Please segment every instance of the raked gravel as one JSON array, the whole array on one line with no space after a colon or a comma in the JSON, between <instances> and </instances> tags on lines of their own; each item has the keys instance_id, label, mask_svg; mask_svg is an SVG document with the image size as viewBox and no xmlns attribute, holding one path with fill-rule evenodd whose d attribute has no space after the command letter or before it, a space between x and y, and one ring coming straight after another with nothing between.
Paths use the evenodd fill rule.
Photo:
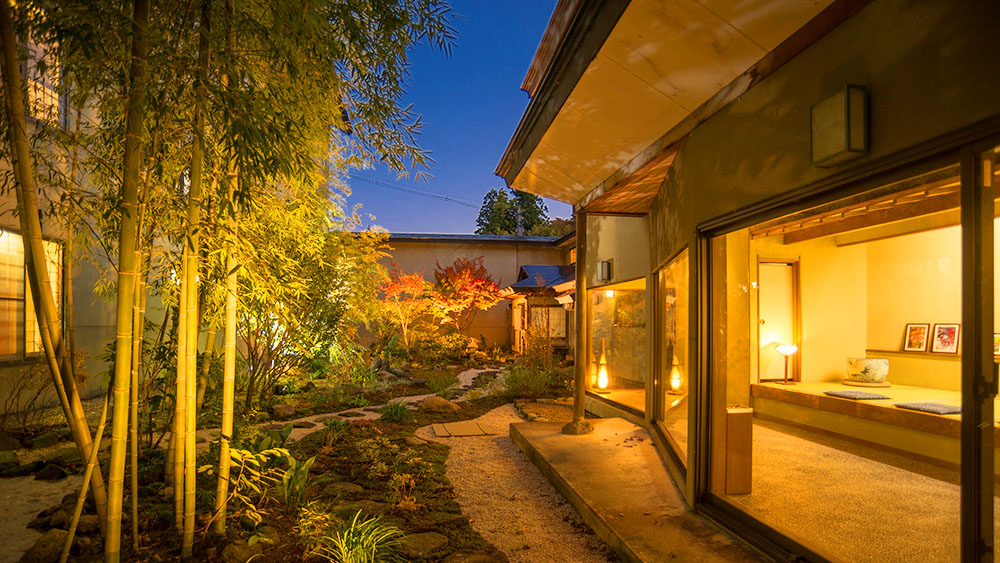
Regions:
<instances>
[{"instance_id":1,"label":"raked gravel","mask_svg":"<svg viewBox=\"0 0 1000 563\"><path fill-rule=\"evenodd\" d=\"M493 435L469 437L437 438L430 426L419 428L416 433L422 438L448 445L451 449L446 462L446 474L454 487L457 501L474 529L508 556L512 562L538 563L595 562L619 561L606 546L583 522L578 514L552 486L509 437L509 423L522 421L511 403L494 409L474 420Z\"/></svg>"}]
</instances>

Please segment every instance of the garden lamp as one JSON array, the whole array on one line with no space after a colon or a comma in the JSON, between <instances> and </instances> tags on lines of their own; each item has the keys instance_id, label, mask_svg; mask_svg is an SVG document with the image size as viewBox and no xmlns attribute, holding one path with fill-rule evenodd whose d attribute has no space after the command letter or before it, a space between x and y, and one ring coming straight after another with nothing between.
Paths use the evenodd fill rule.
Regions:
<instances>
[{"instance_id":1,"label":"garden lamp","mask_svg":"<svg viewBox=\"0 0 1000 563\"><path fill-rule=\"evenodd\" d=\"M598 365L598 377L597 382L598 392L607 392L607 388L609 383L605 345L605 341L602 337L602 350Z\"/></svg>"},{"instance_id":2,"label":"garden lamp","mask_svg":"<svg viewBox=\"0 0 1000 563\"><path fill-rule=\"evenodd\" d=\"M682 378L679 366L675 358L670 373L670 391L673 395L679 393L682 385Z\"/></svg>"},{"instance_id":3,"label":"garden lamp","mask_svg":"<svg viewBox=\"0 0 1000 563\"><path fill-rule=\"evenodd\" d=\"M776 346L776 350L784 357L784 379L782 384L787 385L793 385L796 383L788 380L788 363L789 357L797 352L797 346L793 344L788 343Z\"/></svg>"}]
</instances>

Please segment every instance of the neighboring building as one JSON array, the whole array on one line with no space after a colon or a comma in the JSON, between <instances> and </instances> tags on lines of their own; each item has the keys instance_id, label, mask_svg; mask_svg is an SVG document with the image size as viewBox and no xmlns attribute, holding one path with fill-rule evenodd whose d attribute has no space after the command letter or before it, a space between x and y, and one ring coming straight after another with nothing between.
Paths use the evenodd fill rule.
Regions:
<instances>
[{"instance_id":1,"label":"neighboring building","mask_svg":"<svg viewBox=\"0 0 1000 563\"><path fill-rule=\"evenodd\" d=\"M636 1L560 0L522 86L532 98L496 171L514 188L574 204L576 214L578 355L576 379L593 414L624 417L648 428L687 503L773 559L992 561L996 465L994 407L997 385L994 356L1000 353L995 271L1000 232L994 226L1000 182L1000 3L988 0ZM848 362L851 358L889 359L887 381L880 362Z\"/></svg>"},{"instance_id":2,"label":"neighboring building","mask_svg":"<svg viewBox=\"0 0 1000 563\"><path fill-rule=\"evenodd\" d=\"M557 354L565 354L572 349L574 336L573 325L571 321L575 286L575 265L526 265L521 267L515 283L503 288L502 295L510 301L512 311L511 326L511 337L512 349L516 352L524 352L529 329L535 329L541 335L548 339Z\"/></svg>"},{"instance_id":3,"label":"neighboring building","mask_svg":"<svg viewBox=\"0 0 1000 563\"><path fill-rule=\"evenodd\" d=\"M457 258L474 259L483 256L483 264L500 288L516 280L520 269L527 264L542 264L557 265L568 264L574 252L572 234L561 238L506 235L448 234L391 233L388 240L389 256L381 262L388 268L394 264L407 273L419 273L429 282L434 282L434 271L438 264L445 266L451 265ZM511 304L507 301L501 301L489 309L478 313L466 334L474 338L484 337L487 347L510 347L512 343L512 328Z\"/></svg>"},{"instance_id":4,"label":"neighboring building","mask_svg":"<svg viewBox=\"0 0 1000 563\"><path fill-rule=\"evenodd\" d=\"M36 403L27 402L39 383L51 381L44 356L26 271L15 190L11 183L0 197L0 407L6 412L14 412L24 407L57 404L55 392L51 387ZM66 261L74 260L73 299L74 332L78 361L77 376L89 378L80 391L82 396L92 395L102 388L101 374L107 368L100 356L114 336L115 322L115 306L94 294L94 289L100 274L94 263L103 262L111 269L111 265L97 256L89 260L65 256L66 226L59 217L45 216L41 220L51 287L66 339L70 329L65 324L66 286ZM82 114L69 110L66 100L57 94L59 67L50 59L44 67L38 62L49 57L38 45L30 42L27 46L28 58L23 68L27 88L26 107L29 136L43 120L50 127L70 128ZM36 187L39 209L45 211L59 207L60 194L44 183L45 173L41 170L36 173ZM39 162L58 162L63 174L68 174L68 158L50 156ZM0 174L13 180L10 162L0 158ZM31 150L58 150L43 141L35 145ZM87 121L88 115L84 110L82 120Z\"/></svg>"}]
</instances>

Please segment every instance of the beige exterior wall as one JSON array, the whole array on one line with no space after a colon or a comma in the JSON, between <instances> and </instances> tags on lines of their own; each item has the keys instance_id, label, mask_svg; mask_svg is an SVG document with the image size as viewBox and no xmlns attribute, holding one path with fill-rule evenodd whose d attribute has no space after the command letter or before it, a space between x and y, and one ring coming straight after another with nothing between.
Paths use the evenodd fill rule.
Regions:
<instances>
[{"instance_id":1,"label":"beige exterior wall","mask_svg":"<svg viewBox=\"0 0 1000 563\"><path fill-rule=\"evenodd\" d=\"M91 261L82 259L78 253L74 265L74 275L73 290L76 350L79 359L83 361L83 374L87 379L86 385L81 388L81 395L85 397L93 396L101 391L102 383L100 375L107 369L106 363L99 359L105 347L114 338L115 322L115 305L95 295L94 288L101 274ZM43 355L34 355L21 360L0 360L0 402L10 396L12 384L23 378L29 372L49 378ZM10 189L0 197L0 227L19 233L21 228L19 219L15 212L17 207L16 196L12 184ZM50 218L43 218L42 227L44 238L65 244L65 226ZM44 190L38 189L38 207L44 210L50 206ZM9 162L0 161L0 174L8 174L10 169ZM55 393L51 393L47 404L57 404ZM64 267L68 258L64 251L63 260Z\"/></svg>"},{"instance_id":2,"label":"beige exterior wall","mask_svg":"<svg viewBox=\"0 0 1000 563\"><path fill-rule=\"evenodd\" d=\"M597 287L646 277L650 270L649 255L650 243L650 234L648 217L628 217L587 215L587 238L586 259L587 287L591 289ZM597 261L611 260L611 280L607 282L597 282Z\"/></svg>"},{"instance_id":3,"label":"beige exterior wall","mask_svg":"<svg viewBox=\"0 0 1000 563\"><path fill-rule=\"evenodd\" d=\"M429 282L434 282L434 271L437 264L444 266L452 264L457 258L473 259L482 256L484 265L501 288L516 282L520 266L535 264L568 264L568 249L554 246L545 246L534 244L506 243L491 243L439 242L390 240L389 256L381 262L388 268L394 263L407 273L420 273ZM509 300L502 300L490 309L477 314L467 334L477 339L481 334L486 340L487 346L510 347L512 330Z\"/></svg>"},{"instance_id":4,"label":"beige exterior wall","mask_svg":"<svg viewBox=\"0 0 1000 563\"><path fill-rule=\"evenodd\" d=\"M694 242L697 224L833 176L999 114L996 92L1000 91L1000 42L996 41L996 22L1000 20L1000 5L990 0L915 2L903 0L875 0L693 131L685 141L651 210L652 260L657 264ZM810 165L809 107L849 84L865 85L870 90L871 148L869 154L848 164L828 169Z\"/></svg>"}]
</instances>

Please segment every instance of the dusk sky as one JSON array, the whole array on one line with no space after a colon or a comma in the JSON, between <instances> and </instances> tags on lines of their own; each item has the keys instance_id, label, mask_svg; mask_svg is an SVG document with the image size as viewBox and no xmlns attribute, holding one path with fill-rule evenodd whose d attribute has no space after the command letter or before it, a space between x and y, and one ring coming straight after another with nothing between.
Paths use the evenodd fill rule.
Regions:
<instances>
[{"instance_id":1,"label":"dusk sky","mask_svg":"<svg viewBox=\"0 0 1000 563\"><path fill-rule=\"evenodd\" d=\"M433 158L427 181L401 178L383 166L373 170L353 171L349 184L353 192L348 205L362 204L361 214L366 225L375 224L394 232L473 233L479 207L486 192L505 185L493 172L530 99L520 86L555 5L555 0L506 0L498 3L478 0L457 0L451 3L455 16L453 24L459 34L450 56L423 45L412 53L411 82L402 105L413 103L415 113L422 114L424 127L419 143ZM462 201L472 206L432 197L425 197L362 179L370 179ZM569 217L572 212L570 205L546 199L550 217Z\"/></svg>"}]
</instances>

